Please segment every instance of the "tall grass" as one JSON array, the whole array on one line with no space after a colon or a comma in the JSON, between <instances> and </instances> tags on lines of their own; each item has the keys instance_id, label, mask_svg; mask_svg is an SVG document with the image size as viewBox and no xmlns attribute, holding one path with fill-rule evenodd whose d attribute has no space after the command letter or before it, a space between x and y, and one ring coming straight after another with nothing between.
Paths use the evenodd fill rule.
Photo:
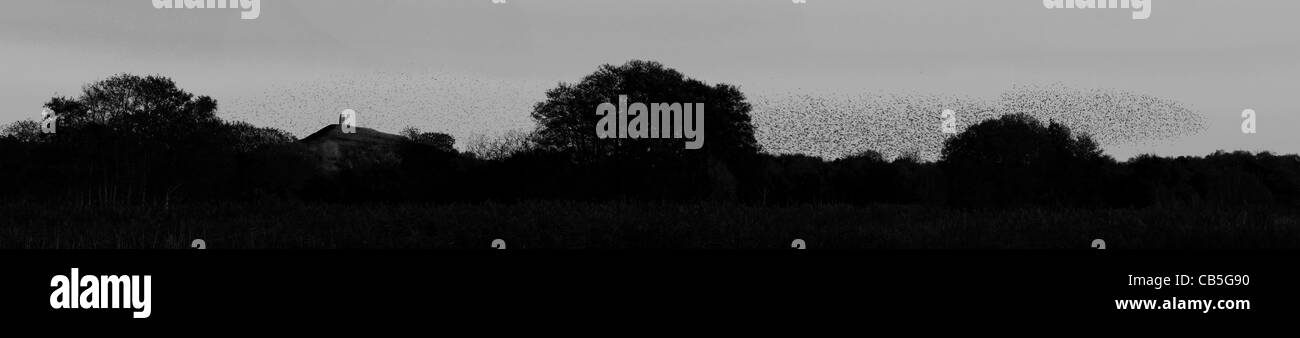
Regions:
<instances>
[{"instance_id":1,"label":"tall grass","mask_svg":"<svg viewBox=\"0 0 1300 338\"><path fill-rule=\"evenodd\" d=\"M210 249L247 248L332 248L487 249L493 239L505 239L510 249L564 248L749 248L787 249L794 238L804 239L812 249L994 249L1086 249L1094 238L1106 239L1109 249L1300 249L1300 218L1294 210L1262 209L1057 209L1035 208L984 210L967 210L906 205L806 205L770 207L725 204L536 201L511 204L381 204L359 205L257 202L210 204L173 204L168 207L70 204L41 205L22 203L0 204L0 249L185 249L193 239L203 238Z\"/></svg>"}]
</instances>

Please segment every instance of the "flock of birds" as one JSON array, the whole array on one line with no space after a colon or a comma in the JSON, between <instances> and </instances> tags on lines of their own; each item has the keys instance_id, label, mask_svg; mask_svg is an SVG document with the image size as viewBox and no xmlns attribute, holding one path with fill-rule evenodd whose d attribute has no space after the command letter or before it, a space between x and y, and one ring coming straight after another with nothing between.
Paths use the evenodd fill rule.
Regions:
<instances>
[{"instance_id":1,"label":"flock of birds","mask_svg":"<svg viewBox=\"0 0 1300 338\"><path fill-rule=\"evenodd\" d=\"M800 154L835 159L874 149L888 159L912 155L924 160L937 160L947 134L943 134L941 112L946 109L956 112L957 131L1003 114L1026 113L1044 122L1057 121L1077 132L1090 134L1102 147L1136 145L1172 140L1205 130L1205 118L1175 101L1117 90L1072 88L1060 85L1014 87L997 98L985 98L912 93L878 94L779 93L750 95L756 138L766 152L777 154ZM337 123L338 113L346 108L358 111L358 125L393 133L411 125L423 131L446 132L459 141L529 131L535 126L529 115L534 104L540 101L555 82L485 79L481 77L442 72L419 73L368 73L327 75L294 83L277 84L259 96L222 101L223 117L286 130L298 136L307 135L328 124Z\"/></svg>"},{"instance_id":2,"label":"flock of birds","mask_svg":"<svg viewBox=\"0 0 1300 338\"><path fill-rule=\"evenodd\" d=\"M396 134L407 127L415 127L422 131L448 133L459 141L484 136L494 136L520 130L532 131L533 123L529 115L532 105L544 99L544 92L555 83L489 79L447 72L407 73L339 73L291 82L274 84L256 96L221 100L221 114L223 118L247 121L255 125L279 128L300 137L308 135L327 125L338 123L339 114L345 109L356 110L358 126Z\"/></svg>"},{"instance_id":3,"label":"flock of birds","mask_svg":"<svg viewBox=\"0 0 1300 338\"><path fill-rule=\"evenodd\" d=\"M832 159L854 155L869 150L878 151L887 159L913 155L924 160L937 160L947 135L942 132L942 112L949 109L956 113L957 132L980 122L1007 114L1024 113L1045 122L1055 121L1069 127L1076 133L1087 133L1104 148L1111 146L1148 144L1169 141L1206 130L1205 117L1177 102L1145 95L1110 89L1077 89L1059 85L1044 86L1016 86L995 99L925 94L881 94L837 95L787 94L760 95L753 99L753 118L757 139L767 152L778 154L802 154Z\"/></svg>"}]
</instances>

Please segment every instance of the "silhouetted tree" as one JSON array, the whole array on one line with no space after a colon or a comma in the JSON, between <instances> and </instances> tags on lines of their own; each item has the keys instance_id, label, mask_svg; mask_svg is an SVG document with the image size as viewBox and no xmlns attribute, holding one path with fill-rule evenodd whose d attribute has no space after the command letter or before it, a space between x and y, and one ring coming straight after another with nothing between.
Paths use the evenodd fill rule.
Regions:
<instances>
[{"instance_id":1,"label":"silhouetted tree","mask_svg":"<svg viewBox=\"0 0 1300 338\"><path fill-rule=\"evenodd\" d=\"M38 142L47 139L48 135L42 133L40 123L32 120L20 120L7 125L0 129L0 137L10 138L18 142L29 143Z\"/></svg>"},{"instance_id":2,"label":"silhouetted tree","mask_svg":"<svg viewBox=\"0 0 1300 338\"><path fill-rule=\"evenodd\" d=\"M532 151L534 146L530 133L516 130L512 130L495 137L489 137L485 135L479 135L470 139L465 146L467 152L480 159L491 160L501 160L522 152Z\"/></svg>"},{"instance_id":3,"label":"silhouetted tree","mask_svg":"<svg viewBox=\"0 0 1300 338\"><path fill-rule=\"evenodd\" d=\"M442 133L432 132L422 132L417 128L409 126L402 130L401 134L417 144L425 145L434 148L435 150L447 152L455 152L455 139L450 135Z\"/></svg>"},{"instance_id":4,"label":"silhouetted tree","mask_svg":"<svg viewBox=\"0 0 1300 338\"><path fill-rule=\"evenodd\" d=\"M962 205L1074 204L1103 202L1105 198L1098 189L1103 182L1105 166L1113 163L1113 159L1103 155L1098 145L1087 135L1074 136L1066 126L1053 122L1045 126L1029 115L1013 114L982 122L945 141L941 161L944 172L950 180L950 201Z\"/></svg>"},{"instance_id":5,"label":"silhouetted tree","mask_svg":"<svg viewBox=\"0 0 1300 338\"><path fill-rule=\"evenodd\" d=\"M681 139L603 139L597 137L595 127L600 118L595 112L598 105L607 102L617 104L619 95L628 95L628 103L705 103L705 150L718 155L755 153L759 150L749 115L751 108L738 88L725 84L709 85L686 76L657 62L634 60L620 66L605 65L575 84L562 83L546 93L547 99L535 105L532 116L539 126L534 138L538 145L548 150L572 152L581 160L592 160L616 156L636 157L649 153L682 153L684 147Z\"/></svg>"},{"instance_id":6,"label":"silhouetted tree","mask_svg":"<svg viewBox=\"0 0 1300 338\"><path fill-rule=\"evenodd\" d=\"M605 168L595 184L612 187L623 197L677 198L704 197L719 199L734 199L737 195L738 179L753 175L736 175L735 168L747 167L744 162L752 159L759 149L749 115L751 108L738 88L725 84L709 85L690 78L657 62L634 60L619 66L605 65L575 84L563 83L546 93L546 100L535 105L532 116L539 126L532 137L539 151L558 152L577 165ZM704 104L703 149L686 151L684 139L667 138L619 139L600 139L596 133L597 121L596 108L602 103L618 104L619 95L627 95L629 104L640 102L647 105L657 103Z\"/></svg>"},{"instance_id":7,"label":"silhouetted tree","mask_svg":"<svg viewBox=\"0 0 1300 338\"><path fill-rule=\"evenodd\" d=\"M60 97L52 99L45 105L59 116L58 127L74 130L90 127L104 128L110 132L146 140L170 140L217 124L221 121L215 116L217 102L208 96L196 96L181 89L169 78L158 76L143 77L127 74L119 74L83 87L81 94L76 98Z\"/></svg>"},{"instance_id":8,"label":"silhouetted tree","mask_svg":"<svg viewBox=\"0 0 1300 338\"><path fill-rule=\"evenodd\" d=\"M297 140L292 134L275 128L257 127L242 121L224 122L223 134L227 136L227 141L235 151L243 153L253 151L263 147L287 144Z\"/></svg>"},{"instance_id":9,"label":"silhouetted tree","mask_svg":"<svg viewBox=\"0 0 1300 338\"><path fill-rule=\"evenodd\" d=\"M130 203L144 201L168 203L185 199L217 199L236 195L252 186L240 169L248 169L239 162L254 158L245 155L264 147L290 144L296 140L293 136L280 130L256 127L242 122L226 122L216 117L217 102L210 97L194 95L179 88L167 77L120 74L86 85L77 97L54 97L45 105L58 116L56 134L39 134L39 125L33 122L15 124L8 132L22 142L31 163L21 170L35 176L34 182L49 182L37 190L47 194L59 194L83 202L110 203Z\"/></svg>"}]
</instances>

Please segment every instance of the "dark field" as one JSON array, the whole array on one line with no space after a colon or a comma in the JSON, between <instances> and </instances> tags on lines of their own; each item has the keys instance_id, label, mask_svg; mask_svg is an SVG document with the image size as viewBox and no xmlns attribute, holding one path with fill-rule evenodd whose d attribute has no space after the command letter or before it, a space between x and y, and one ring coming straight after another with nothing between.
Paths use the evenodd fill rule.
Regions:
<instances>
[{"instance_id":1,"label":"dark field","mask_svg":"<svg viewBox=\"0 0 1300 338\"><path fill-rule=\"evenodd\" d=\"M730 204L604 203L539 201L508 204L395 204L345 205L267 202L143 207L57 206L14 204L0 206L0 249L187 249L192 239L203 238L210 249L244 248L487 249L495 238L505 239L511 249L589 248L718 248L789 249L793 239L804 239L810 249L1088 249L1092 239L1103 238L1110 249L1300 249L1300 218L1295 211L1275 208L1201 209L1063 209L1037 208L977 210L901 205L813 205L765 207Z\"/></svg>"}]
</instances>

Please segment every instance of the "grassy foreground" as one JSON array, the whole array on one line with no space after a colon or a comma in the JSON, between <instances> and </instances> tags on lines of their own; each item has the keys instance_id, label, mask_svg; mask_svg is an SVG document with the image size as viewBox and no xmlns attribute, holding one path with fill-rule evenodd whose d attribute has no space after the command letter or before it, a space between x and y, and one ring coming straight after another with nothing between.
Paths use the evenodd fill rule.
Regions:
<instances>
[{"instance_id":1,"label":"grassy foreground","mask_svg":"<svg viewBox=\"0 0 1300 338\"><path fill-rule=\"evenodd\" d=\"M0 204L0 249L186 249L194 238L203 238L210 249L249 248L393 248L488 249L493 239L504 239L510 249L569 248L733 248L788 249L793 239L804 239L810 249L960 249L981 248L1044 249L1086 249L1094 238L1104 238L1111 249L1300 249L1300 218L1295 210L1261 209L1053 209L969 210L901 205L878 205L862 207L843 205L809 205L778 207L713 204L536 201L507 204L456 204L336 205L288 203L246 203L152 207L43 206L32 204Z\"/></svg>"}]
</instances>

